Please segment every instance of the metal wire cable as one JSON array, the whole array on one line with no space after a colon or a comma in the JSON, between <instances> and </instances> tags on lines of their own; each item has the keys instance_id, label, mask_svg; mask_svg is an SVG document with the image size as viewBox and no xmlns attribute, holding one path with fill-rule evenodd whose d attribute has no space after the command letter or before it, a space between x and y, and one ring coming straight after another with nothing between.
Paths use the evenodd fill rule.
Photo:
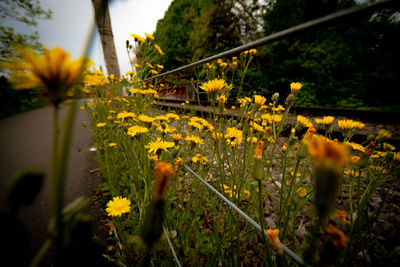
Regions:
<instances>
[{"instance_id":1,"label":"metal wire cable","mask_svg":"<svg viewBox=\"0 0 400 267\"><path fill-rule=\"evenodd\" d=\"M211 185L208 183L200 176L189 167L185 164L183 165L187 171L188 171L207 187L209 190L215 194L222 200L230 207L234 210L249 223L260 232L262 231L261 226L245 213L229 200L216 189ZM295 253L283 244L281 242L281 246L284 252L296 262L301 265L305 265L304 261ZM267 238L268 237L268 233L264 230L264 234Z\"/></svg>"}]
</instances>

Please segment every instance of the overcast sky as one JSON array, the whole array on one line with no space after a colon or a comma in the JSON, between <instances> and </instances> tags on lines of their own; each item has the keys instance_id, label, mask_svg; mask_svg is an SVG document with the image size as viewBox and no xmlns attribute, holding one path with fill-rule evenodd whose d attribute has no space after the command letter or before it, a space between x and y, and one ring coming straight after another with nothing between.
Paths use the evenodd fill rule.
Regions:
<instances>
[{"instance_id":1,"label":"overcast sky","mask_svg":"<svg viewBox=\"0 0 400 267\"><path fill-rule=\"evenodd\" d=\"M37 28L40 37L40 41L47 47L60 46L72 54L73 58L81 56L85 39L89 29L89 23L93 16L91 0L40 0L42 8L46 10L50 8L53 12L53 16L51 20L45 21L40 21ZM110 12L115 44L121 72L123 74L130 69L129 61L126 53L125 44L127 39L133 40L129 34L134 33L144 36L144 32L153 33L156 28L157 21L163 17L172 0L114 0L110 2ZM103 71L105 69L99 36L96 31L96 38L95 43L90 54L90 58L96 62L96 66L103 65ZM15 30L24 33L33 32L34 27L27 27L16 24L14 26Z\"/></svg>"}]
</instances>

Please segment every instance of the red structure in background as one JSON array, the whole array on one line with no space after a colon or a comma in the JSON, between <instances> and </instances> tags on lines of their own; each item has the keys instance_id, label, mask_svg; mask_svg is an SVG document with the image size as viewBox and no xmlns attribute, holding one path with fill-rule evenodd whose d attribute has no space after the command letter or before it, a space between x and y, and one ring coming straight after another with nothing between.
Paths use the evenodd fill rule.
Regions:
<instances>
[{"instance_id":1,"label":"red structure in background","mask_svg":"<svg viewBox=\"0 0 400 267\"><path fill-rule=\"evenodd\" d=\"M193 73L191 70L190 73L184 74L180 72L178 73L178 77L173 77L177 75L174 75L167 80L167 76L164 76L160 82L158 83L158 87L156 87L157 90L162 97L172 96L181 99L185 99L189 98L189 92L188 92L190 85L191 85L190 80L192 77Z\"/></svg>"}]
</instances>

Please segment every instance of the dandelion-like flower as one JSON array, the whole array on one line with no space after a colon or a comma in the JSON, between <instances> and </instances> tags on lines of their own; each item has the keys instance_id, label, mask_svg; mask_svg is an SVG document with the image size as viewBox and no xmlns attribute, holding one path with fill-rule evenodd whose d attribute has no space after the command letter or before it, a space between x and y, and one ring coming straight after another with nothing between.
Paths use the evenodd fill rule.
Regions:
<instances>
[{"instance_id":1,"label":"dandelion-like flower","mask_svg":"<svg viewBox=\"0 0 400 267\"><path fill-rule=\"evenodd\" d=\"M209 93L213 95L220 91L221 91L221 89L227 86L225 80L221 79L213 79L215 80L211 80L201 85L200 88Z\"/></svg>"},{"instance_id":2,"label":"dandelion-like flower","mask_svg":"<svg viewBox=\"0 0 400 267\"><path fill-rule=\"evenodd\" d=\"M130 34L131 38L132 36L136 42L143 43L145 40L146 39L136 34Z\"/></svg>"},{"instance_id":3,"label":"dandelion-like flower","mask_svg":"<svg viewBox=\"0 0 400 267\"><path fill-rule=\"evenodd\" d=\"M103 128L106 124L107 123L98 123L95 125L99 128Z\"/></svg>"},{"instance_id":4,"label":"dandelion-like flower","mask_svg":"<svg viewBox=\"0 0 400 267\"><path fill-rule=\"evenodd\" d=\"M50 50L43 48L43 54L36 53L32 48L21 48L19 47L15 49L21 58L12 58L7 62L0 64L3 68L10 69L13 76L10 80L12 82L16 82L15 89L26 89L38 87L43 88L45 96L47 96L53 104L58 105L67 95L69 90L83 79L83 74L90 62L84 58L80 58L72 62L70 54L58 47L55 47Z\"/></svg>"},{"instance_id":5,"label":"dandelion-like flower","mask_svg":"<svg viewBox=\"0 0 400 267\"><path fill-rule=\"evenodd\" d=\"M208 159L200 154L196 154L196 156L192 157L192 162L197 163L199 163L203 165L206 165L208 161Z\"/></svg>"},{"instance_id":6,"label":"dandelion-like flower","mask_svg":"<svg viewBox=\"0 0 400 267\"><path fill-rule=\"evenodd\" d=\"M157 52L162 56L164 55L164 53L160 47L160 45L159 47L156 43L154 46Z\"/></svg>"},{"instance_id":7,"label":"dandelion-like flower","mask_svg":"<svg viewBox=\"0 0 400 267\"><path fill-rule=\"evenodd\" d=\"M365 124L361 122L346 119L344 120L339 120L338 123L339 127L344 130L361 129L365 127Z\"/></svg>"},{"instance_id":8,"label":"dandelion-like flower","mask_svg":"<svg viewBox=\"0 0 400 267\"><path fill-rule=\"evenodd\" d=\"M227 128L227 131L225 135L225 139L226 139L228 144L234 147L238 146L242 141L243 136L243 132L242 131L232 127L233 128Z\"/></svg>"},{"instance_id":9,"label":"dandelion-like flower","mask_svg":"<svg viewBox=\"0 0 400 267\"><path fill-rule=\"evenodd\" d=\"M357 150L363 152L365 152L365 148L361 145L357 143L351 142L345 142L346 145L350 146L353 150Z\"/></svg>"},{"instance_id":10,"label":"dandelion-like flower","mask_svg":"<svg viewBox=\"0 0 400 267\"><path fill-rule=\"evenodd\" d=\"M146 33L144 33L147 39L152 40L154 40L154 36L150 34Z\"/></svg>"},{"instance_id":11,"label":"dandelion-like flower","mask_svg":"<svg viewBox=\"0 0 400 267\"><path fill-rule=\"evenodd\" d=\"M155 119L147 115L143 114L142 114L138 116L138 119L143 122L146 123L150 123L154 122Z\"/></svg>"},{"instance_id":12,"label":"dandelion-like flower","mask_svg":"<svg viewBox=\"0 0 400 267\"><path fill-rule=\"evenodd\" d=\"M161 140L161 138L157 138L157 140L153 142L151 142L144 147L148 149L149 149L149 154L151 153L155 154L162 150L167 151L167 148L171 148L174 147L174 142L169 142Z\"/></svg>"},{"instance_id":13,"label":"dandelion-like flower","mask_svg":"<svg viewBox=\"0 0 400 267\"><path fill-rule=\"evenodd\" d=\"M132 136L130 137L135 137L135 136L140 134L147 133L149 132L148 128L136 125L137 126L133 126L129 128L128 127L127 135Z\"/></svg>"},{"instance_id":14,"label":"dandelion-like flower","mask_svg":"<svg viewBox=\"0 0 400 267\"><path fill-rule=\"evenodd\" d=\"M199 137L195 135L188 135L185 139L186 142L191 142L193 144L204 144L204 140Z\"/></svg>"},{"instance_id":15,"label":"dandelion-like flower","mask_svg":"<svg viewBox=\"0 0 400 267\"><path fill-rule=\"evenodd\" d=\"M302 128L306 128L313 127L313 125L309 120L309 119L301 115L298 115L297 117L297 121L296 130L301 130Z\"/></svg>"},{"instance_id":16,"label":"dandelion-like flower","mask_svg":"<svg viewBox=\"0 0 400 267\"><path fill-rule=\"evenodd\" d=\"M307 194L307 189L303 187L299 187L296 191L296 193L297 193L299 197L304 198Z\"/></svg>"},{"instance_id":17,"label":"dandelion-like flower","mask_svg":"<svg viewBox=\"0 0 400 267\"><path fill-rule=\"evenodd\" d=\"M254 103L260 106L264 105L265 101L266 103L266 98L264 96L258 95L254 95Z\"/></svg>"},{"instance_id":18,"label":"dandelion-like flower","mask_svg":"<svg viewBox=\"0 0 400 267\"><path fill-rule=\"evenodd\" d=\"M326 125L328 126L332 124L334 120L334 117L332 116L324 116L323 119L315 119L315 122L319 125Z\"/></svg>"},{"instance_id":19,"label":"dandelion-like flower","mask_svg":"<svg viewBox=\"0 0 400 267\"><path fill-rule=\"evenodd\" d=\"M106 212L108 213L108 216L117 217L115 216L120 216L124 213L129 213L131 210L131 206L130 208L131 202L131 201L126 198L118 197L114 197L112 201L111 199L107 204Z\"/></svg>"},{"instance_id":20,"label":"dandelion-like flower","mask_svg":"<svg viewBox=\"0 0 400 267\"><path fill-rule=\"evenodd\" d=\"M298 82L292 82L290 85L291 89L291 93L295 95L297 95L302 87L304 85Z\"/></svg>"},{"instance_id":21,"label":"dandelion-like flower","mask_svg":"<svg viewBox=\"0 0 400 267\"><path fill-rule=\"evenodd\" d=\"M227 99L225 95L222 95L217 98L217 99L219 103L224 103L228 100Z\"/></svg>"}]
</instances>

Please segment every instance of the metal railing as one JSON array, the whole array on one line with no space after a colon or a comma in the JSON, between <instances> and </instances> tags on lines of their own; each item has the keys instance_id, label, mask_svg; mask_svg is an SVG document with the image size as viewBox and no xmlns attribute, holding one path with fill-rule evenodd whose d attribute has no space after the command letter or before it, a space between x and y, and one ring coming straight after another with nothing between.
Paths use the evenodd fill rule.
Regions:
<instances>
[{"instance_id":1,"label":"metal railing","mask_svg":"<svg viewBox=\"0 0 400 267\"><path fill-rule=\"evenodd\" d=\"M269 43L294 36L298 34L302 34L307 31L317 29L323 27L361 15L381 9L392 7L400 5L400 1L396 0L384 0L368 5L355 7L339 11L329 15L307 22L298 25L265 37L249 43L229 50L218 54L192 63L161 74L156 75L138 82L144 82L163 77L172 74L193 68L206 63L222 58L235 55L247 50L259 47ZM260 232L262 231L260 225L230 201L227 198L195 172L191 168L184 164L184 168L192 174L197 179L219 198L223 201L256 229ZM300 257L287 247L281 243L282 249L292 260L301 265L305 265L305 263ZM180 264L172 247L175 259L178 265ZM265 229L263 234L267 237L268 235Z\"/></svg>"}]
</instances>

